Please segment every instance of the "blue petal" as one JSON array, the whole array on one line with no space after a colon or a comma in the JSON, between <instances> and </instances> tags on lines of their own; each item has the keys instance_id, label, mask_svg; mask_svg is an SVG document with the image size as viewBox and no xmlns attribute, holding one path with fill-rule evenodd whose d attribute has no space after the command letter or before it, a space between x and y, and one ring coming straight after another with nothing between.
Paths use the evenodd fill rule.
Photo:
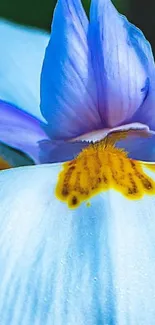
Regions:
<instances>
[{"instance_id":1,"label":"blue petal","mask_svg":"<svg viewBox=\"0 0 155 325\"><path fill-rule=\"evenodd\" d=\"M45 32L32 28L25 27L14 24L1 19L0 20L0 89L0 99L2 99L18 106L40 119L43 120L43 118L40 112L40 75L44 56L45 48L47 44L49 39L49 35Z\"/></svg>"},{"instance_id":2,"label":"blue petal","mask_svg":"<svg viewBox=\"0 0 155 325\"><path fill-rule=\"evenodd\" d=\"M98 89L100 113L102 117L106 122L107 126L114 127L128 120L132 121L132 117L138 109L143 103L147 95L150 86L149 61L151 60L152 64L152 53L149 45L141 31L128 22L126 18L118 13L110 0L92 0L90 16L90 38L94 67L96 74L96 78Z\"/></svg>"},{"instance_id":3,"label":"blue petal","mask_svg":"<svg viewBox=\"0 0 155 325\"><path fill-rule=\"evenodd\" d=\"M73 159L85 148L89 145L90 145L90 142L84 141L69 142L65 141L57 140L50 141L48 140L44 140L46 141L41 141L39 142L40 152L40 163L46 163L63 162L68 161Z\"/></svg>"},{"instance_id":4,"label":"blue petal","mask_svg":"<svg viewBox=\"0 0 155 325\"><path fill-rule=\"evenodd\" d=\"M97 102L96 89L93 71L91 64L91 60L87 42L88 21L80 0L58 0L58 2L55 10L50 41L46 51L41 80L41 110L49 125L49 133L53 139L63 139L75 137L79 135L102 127L100 117L97 108Z\"/></svg>"},{"instance_id":5,"label":"blue petal","mask_svg":"<svg viewBox=\"0 0 155 325\"><path fill-rule=\"evenodd\" d=\"M131 129L127 131L125 138L124 139L123 135L121 140L121 132L119 131L115 131L111 133L110 134L110 135L115 136L117 140L116 141L115 146L124 150L128 153L128 157L137 160L149 162L155 162L155 133L152 133L148 130L144 129L138 130Z\"/></svg>"},{"instance_id":6,"label":"blue petal","mask_svg":"<svg viewBox=\"0 0 155 325\"><path fill-rule=\"evenodd\" d=\"M16 169L0 173L0 229L1 233L0 240L0 319L2 325L71 325L75 324L86 325L116 324L123 325L147 324L153 325L155 316L155 217L154 219L155 196L146 196L140 200L130 201L115 191L111 191L98 195L91 200L91 205L88 209L84 203L76 210L72 210L55 198L54 192L58 174L61 170L62 165L54 165L39 166Z\"/></svg>"},{"instance_id":7,"label":"blue petal","mask_svg":"<svg viewBox=\"0 0 155 325\"><path fill-rule=\"evenodd\" d=\"M153 134L145 138L140 135L134 135L123 141L123 140L118 143L117 146L118 147L123 148L128 152L128 156L131 158L138 160L150 162L155 162L155 134Z\"/></svg>"},{"instance_id":8,"label":"blue petal","mask_svg":"<svg viewBox=\"0 0 155 325\"><path fill-rule=\"evenodd\" d=\"M6 144L11 147L19 150L26 154L33 159L35 163L40 163L40 142L44 140L50 140L44 131L43 132L42 126L40 121L25 112L10 104L0 100L0 141Z\"/></svg>"},{"instance_id":9,"label":"blue petal","mask_svg":"<svg viewBox=\"0 0 155 325\"><path fill-rule=\"evenodd\" d=\"M149 77L148 84L149 82L149 87L148 92L146 98L144 102L137 112L135 114L132 119L133 122L137 121L143 123L147 124L151 130L155 131L155 64L153 55L151 47L150 48L149 43L147 44L147 43L145 44L149 46L147 50L147 46L145 48L146 57L148 58L147 65L148 73Z\"/></svg>"}]
</instances>

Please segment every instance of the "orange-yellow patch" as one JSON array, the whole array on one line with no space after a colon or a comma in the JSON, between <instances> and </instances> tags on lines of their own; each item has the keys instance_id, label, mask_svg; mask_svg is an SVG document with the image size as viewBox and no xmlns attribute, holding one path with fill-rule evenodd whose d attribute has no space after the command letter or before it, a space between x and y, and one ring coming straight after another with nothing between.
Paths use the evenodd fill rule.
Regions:
<instances>
[{"instance_id":1,"label":"orange-yellow patch","mask_svg":"<svg viewBox=\"0 0 155 325\"><path fill-rule=\"evenodd\" d=\"M105 139L89 146L85 149L73 160L64 164L63 169L59 175L58 182L56 188L56 194L57 198L64 202L66 202L70 208L76 208L84 201L89 199L102 191L106 191L110 189L114 189L122 194L129 199L138 199L142 198L144 194L155 194L155 181L150 178L144 171L142 162L136 161L128 158L127 153L120 149L114 147L114 142L112 137L112 141L108 141Z\"/></svg>"},{"instance_id":2,"label":"orange-yellow patch","mask_svg":"<svg viewBox=\"0 0 155 325\"><path fill-rule=\"evenodd\" d=\"M4 159L0 157L0 170L2 170L11 168L11 167L8 163L8 162L4 160Z\"/></svg>"}]
</instances>

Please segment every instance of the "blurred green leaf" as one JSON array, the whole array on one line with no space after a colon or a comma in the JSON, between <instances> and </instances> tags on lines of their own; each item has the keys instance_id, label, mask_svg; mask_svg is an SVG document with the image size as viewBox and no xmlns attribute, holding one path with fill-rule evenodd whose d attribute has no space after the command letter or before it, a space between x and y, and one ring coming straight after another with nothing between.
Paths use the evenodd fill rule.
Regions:
<instances>
[{"instance_id":1,"label":"blurred green leaf","mask_svg":"<svg viewBox=\"0 0 155 325\"><path fill-rule=\"evenodd\" d=\"M116 7L116 8L122 12L127 8L127 5L129 0L112 0L112 1ZM91 0L82 0L83 5L88 15L89 12L89 9Z\"/></svg>"},{"instance_id":2,"label":"blurred green leaf","mask_svg":"<svg viewBox=\"0 0 155 325\"><path fill-rule=\"evenodd\" d=\"M40 0L0 0L0 14L1 16L6 18L17 22L21 24L29 25L39 27L39 28L50 29L51 19L55 5L56 1L54 0L48 0L44 1Z\"/></svg>"},{"instance_id":3,"label":"blurred green leaf","mask_svg":"<svg viewBox=\"0 0 155 325\"><path fill-rule=\"evenodd\" d=\"M0 16L4 17L11 20L15 21L21 24L29 25L34 26L45 29L50 29L51 22L54 8L56 3L56 0L48 0L44 1L40 0L26 0L28 1L22 0L0 0ZM123 11L128 0L113 0L116 6L119 10ZM82 0L84 6L87 13L89 12L90 0Z\"/></svg>"}]
</instances>

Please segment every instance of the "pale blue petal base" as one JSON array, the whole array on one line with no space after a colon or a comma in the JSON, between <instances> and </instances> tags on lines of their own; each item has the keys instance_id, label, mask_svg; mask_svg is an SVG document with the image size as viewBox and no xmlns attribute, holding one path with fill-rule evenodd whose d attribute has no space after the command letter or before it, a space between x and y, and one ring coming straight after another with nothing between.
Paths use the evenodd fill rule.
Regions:
<instances>
[{"instance_id":1,"label":"pale blue petal base","mask_svg":"<svg viewBox=\"0 0 155 325\"><path fill-rule=\"evenodd\" d=\"M91 206L87 207L85 203L76 210L69 210L67 206L55 198L54 191L58 173L61 169L61 165L42 166L22 168L0 173L0 228L1 233L0 240L0 319L2 325L71 325L75 324L82 325L147 325L154 325L155 311L155 196L145 197L139 201L128 201L118 193L112 191L95 197L91 201Z\"/></svg>"},{"instance_id":2,"label":"pale blue petal base","mask_svg":"<svg viewBox=\"0 0 155 325\"><path fill-rule=\"evenodd\" d=\"M20 107L32 115L33 115L39 119L44 120L40 112L40 76L45 50L50 36L44 31L38 29L25 27L10 22L2 19L0 19L0 82L0 99L2 99Z\"/></svg>"}]
</instances>

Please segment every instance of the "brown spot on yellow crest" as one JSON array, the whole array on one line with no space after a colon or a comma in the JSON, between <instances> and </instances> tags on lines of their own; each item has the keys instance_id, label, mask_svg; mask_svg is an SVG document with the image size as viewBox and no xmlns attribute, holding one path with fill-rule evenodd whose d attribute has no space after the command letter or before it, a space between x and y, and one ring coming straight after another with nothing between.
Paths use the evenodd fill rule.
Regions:
<instances>
[{"instance_id":1,"label":"brown spot on yellow crest","mask_svg":"<svg viewBox=\"0 0 155 325\"><path fill-rule=\"evenodd\" d=\"M56 194L57 198L66 203L71 208L76 208L84 201L86 201L95 195L103 191L106 191L110 189L114 189L122 194L129 199L138 199L142 198L144 194L155 194L155 182L144 172L143 168L144 164L141 162L129 159L126 152L115 147L114 146L116 135L111 135L110 137L90 145L85 149L73 160L63 164L63 170L59 173L58 182L56 188ZM122 132L121 138L126 138L126 132Z\"/></svg>"}]
</instances>

